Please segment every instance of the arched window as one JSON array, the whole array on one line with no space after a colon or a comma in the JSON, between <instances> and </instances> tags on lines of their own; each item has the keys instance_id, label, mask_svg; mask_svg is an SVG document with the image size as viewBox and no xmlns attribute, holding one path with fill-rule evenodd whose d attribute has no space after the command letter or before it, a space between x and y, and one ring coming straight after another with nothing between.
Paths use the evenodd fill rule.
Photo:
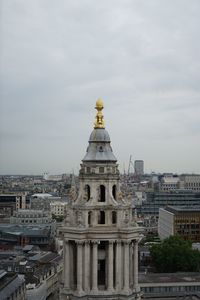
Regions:
<instances>
[{"instance_id":1,"label":"arched window","mask_svg":"<svg viewBox=\"0 0 200 300\"><path fill-rule=\"evenodd\" d=\"M105 202L105 186L104 185L100 185L100 197L99 201L101 202Z\"/></svg>"},{"instance_id":2,"label":"arched window","mask_svg":"<svg viewBox=\"0 0 200 300\"><path fill-rule=\"evenodd\" d=\"M88 213L88 225L90 226L91 225L92 213L90 210Z\"/></svg>"},{"instance_id":3,"label":"arched window","mask_svg":"<svg viewBox=\"0 0 200 300\"><path fill-rule=\"evenodd\" d=\"M98 216L98 224L105 224L105 212L103 211L99 211Z\"/></svg>"},{"instance_id":4,"label":"arched window","mask_svg":"<svg viewBox=\"0 0 200 300\"><path fill-rule=\"evenodd\" d=\"M113 185L112 190L112 194L114 199L116 200L116 185Z\"/></svg>"},{"instance_id":5,"label":"arched window","mask_svg":"<svg viewBox=\"0 0 200 300\"><path fill-rule=\"evenodd\" d=\"M87 201L90 199L90 187L91 186L87 185L86 184L85 189Z\"/></svg>"},{"instance_id":6,"label":"arched window","mask_svg":"<svg viewBox=\"0 0 200 300\"><path fill-rule=\"evenodd\" d=\"M112 211L112 224L116 224L117 222L117 212L116 211Z\"/></svg>"}]
</instances>

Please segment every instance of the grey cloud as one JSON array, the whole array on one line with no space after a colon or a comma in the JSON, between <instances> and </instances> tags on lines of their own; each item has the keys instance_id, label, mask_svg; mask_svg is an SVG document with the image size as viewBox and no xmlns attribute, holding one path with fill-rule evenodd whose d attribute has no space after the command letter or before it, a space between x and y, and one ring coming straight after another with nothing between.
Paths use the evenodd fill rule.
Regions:
<instances>
[{"instance_id":1,"label":"grey cloud","mask_svg":"<svg viewBox=\"0 0 200 300\"><path fill-rule=\"evenodd\" d=\"M2 173L8 170L15 173L24 171L43 172L48 168L57 173L64 167L66 172L78 165L85 152L89 135L92 129L95 113L94 108L96 99L100 96L105 100L105 113L106 124L111 136L114 151L122 165L133 151L135 156L146 160L147 171L156 168L165 171L167 167L179 172L194 170L200 173L200 165L198 161L199 138L200 88L200 41L198 37L200 33L200 1L170 0L166 2L158 0L147 1L143 0L63 1L46 0L10 1L2 0L1 68L1 103L0 123L2 130L1 140L5 142L1 147ZM27 158L20 165L9 159L13 154ZM181 152L179 160L174 161L172 152L167 150L172 144L174 151ZM195 147L189 163L188 152L188 144ZM52 153L43 158L44 153L52 148ZM165 159L159 154L165 150ZM57 162L52 162L54 154ZM38 154L38 145L42 147Z\"/></svg>"}]
</instances>

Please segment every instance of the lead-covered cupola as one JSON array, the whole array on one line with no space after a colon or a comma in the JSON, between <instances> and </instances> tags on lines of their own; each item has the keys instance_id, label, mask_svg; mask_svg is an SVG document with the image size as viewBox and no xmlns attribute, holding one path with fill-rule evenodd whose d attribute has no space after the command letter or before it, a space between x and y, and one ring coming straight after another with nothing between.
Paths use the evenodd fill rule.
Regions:
<instances>
[{"instance_id":1,"label":"lead-covered cupola","mask_svg":"<svg viewBox=\"0 0 200 300\"><path fill-rule=\"evenodd\" d=\"M96 103L96 107L97 111L96 119L94 124L94 128L90 136L89 141L89 145L87 149L87 152L84 158L83 157L83 162L116 162L117 160L113 153L110 143L110 138L108 133L105 129L104 117L102 111L104 107L103 101L99 98Z\"/></svg>"}]
</instances>

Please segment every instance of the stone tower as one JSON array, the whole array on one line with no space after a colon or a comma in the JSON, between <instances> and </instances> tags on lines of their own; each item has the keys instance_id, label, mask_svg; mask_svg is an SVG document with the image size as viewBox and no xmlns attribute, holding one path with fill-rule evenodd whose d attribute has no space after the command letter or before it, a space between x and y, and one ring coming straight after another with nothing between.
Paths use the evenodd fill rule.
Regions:
<instances>
[{"instance_id":1,"label":"stone tower","mask_svg":"<svg viewBox=\"0 0 200 300\"><path fill-rule=\"evenodd\" d=\"M64 286L60 292L60 300L73 299L119 299L138 299L140 296L140 290L138 284L138 245L141 235L141 229L135 223L132 211L130 200L123 199L120 189L120 178L118 169L117 160L113 153L110 143L110 138L108 133L105 129L102 111L103 107L103 102L99 99L96 103L97 114L93 130L89 139L89 143L85 157L83 158L79 175L79 189L78 194L72 193L73 198L70 202L68 207L64 225L62 229L64 239L63 243L64 255Z\"/></svg>"}]
</instances>

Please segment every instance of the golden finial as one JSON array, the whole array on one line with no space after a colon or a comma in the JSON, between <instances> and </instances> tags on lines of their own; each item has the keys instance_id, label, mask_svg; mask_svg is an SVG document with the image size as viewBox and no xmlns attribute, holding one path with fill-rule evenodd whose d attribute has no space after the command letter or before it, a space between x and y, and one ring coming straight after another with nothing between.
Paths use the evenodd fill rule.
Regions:
<instances>
[{"instance_id":1,"label":"golden finial","mask_svg":"<svg viewBox=\"0 0 200 300\"><path fill-rule=\"evenodd\" d=\"M96 106L95 108L97 111L96 119L94 125L95 130L97 128L105 128L104 119L102 112L102 111L104 107L103 101L99 98L96 102Z\"/></svg>"}]
</instances>

